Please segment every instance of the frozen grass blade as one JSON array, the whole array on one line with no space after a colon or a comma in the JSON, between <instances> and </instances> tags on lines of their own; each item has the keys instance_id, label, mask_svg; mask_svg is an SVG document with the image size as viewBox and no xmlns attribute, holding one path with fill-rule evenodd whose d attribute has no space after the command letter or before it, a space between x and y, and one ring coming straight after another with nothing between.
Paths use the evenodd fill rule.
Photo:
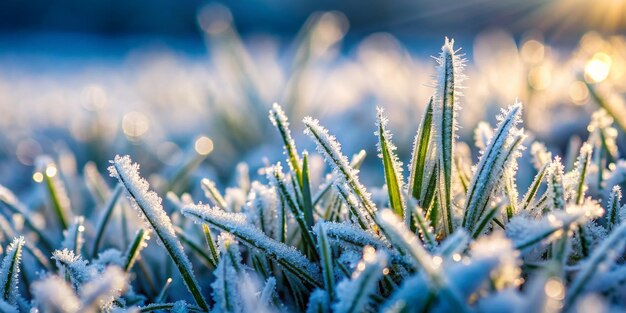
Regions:
<instances>
[{"instance_id":1,"label":"frozen grass blade","mask_svg":"<svg viewBox=\"0 0 626 313\"><path fill-rule=\"evenodd\" d=\"M34 245L29 241L25 241L23 248L27 252L34 257L39 264L46 269L50 269L50 263L48 260L48 256L41 251L38 247ZM4 236L6 238L14 238L19 237L18 234L13 225L7 218L4 214L0 214L0 237Z\"/></svg>"},{"instance_id":2,"label":"frozen grass blade","mask_svg":"<svg viewBox=\"0 0 626 313\"><path fill-rule=\"evenodd\" d=\"M94 243L92 251L92 259L97 255L100 243L104 234L105 229L109 221L113 211L120 196L124 187L120 184L118 184L110 197L107 201L105 205L104 212L97 226L96 235L94 239Z\"/></svg>"},{"instance_id":3,"label":"frozen grass blade","mask_svg":"<svg viewBox=\"0 0 626 313\"><path fill-rule=\"evenodd\" d=\"M84 226L84 217L80 216L75 218L73 223L69 227L68 229L64 231L64 239L62 243L62 247L74 251L77 255L81 254L82 247L84 243L84 237L83 235L85 227Z\"/></svg>"},{"instance_id":4,"label":"frozen grass blade","mask_svg":"<svg viewBox=\"0 0 626 313\"><path fill-rule=\"evenodd\" d=\"M337 193L346 205L347 205L348 209L359 226L364 230L371 230L372 221L367 212L364 212L362 208L355 198L347 189L345 185L334 184L333 186Z\"/></svg>"},{"instance_id":5,"label":"frozen grass blade","mask_svg":"<svg viewBox=\"0 0 626 313\"><path fill-rule=\"evenodd\" d=\"M172 312L171 310L175 308L181 308L181 304L175 303L154 303L141 307L138 312L150 312L161 311L166 310ZM182 307L190 312L206 312L206 310L199 307L194 306L183 303Z\"/></svg>"},{"instance_id":6,"label":"frozen grass blade","mask_svg":"<svg viewBox=\"0 0 626 313\"><path fill-rule=\"evenodd\" d=\"M296 196L291 193L288 187L285 183L285 178L280 163L279 163L268 170L268 179L278 192L286 205L289 207L301 230L301 236L305 245L306 251L311 252L314 257L317 258L317 253L315 247L315 240L312 235L305 219L305 214L297 201Z\"/></svg>"},{"instance_id":7,"label":"frozen grass blade","mask_svg":"<svg viewBox=\"0 0 626 313\"><path fill-rule=\"evenodd\" d=\"M578 225L582 225L591 219L599 217L603 214L603 208L594 205L586 204L582 206L569 205L566 210L555 211L548 214L540 220L534 220L524 216L515 216L507 225L506 232L508 237L514 241L516 250L524 250L544 242L549 242L559 237L561 231L565 231Z\"/></svg>"},{"instance_id":8,"label":"frozen grass blade","mask_svg":"<svg viewBox=\"0 0 626 313\"><path fill-rule=\"evenodd\" d=\"M341 181L349 186L370 216L374 219L376 208L364 186L360 183L357 170L350 166L347 158L341 152L341 147L334 136L330 135L327 129L319 125L319 121L306 116L303 121L306 126L305 134L309 135L313 139L317 146L318 152L324 156L327 162L332 168Z\"/></svg>"},{"instance_id":9,"label":"frozen grass blade","mask_svg":"<svg viewBox=\"0 0 626 313\"><path fill-rule=\"evenodd\" d=\"M416 269L422 269L429 275L435 276L438 275L437 266L427 251L426 251L418 237L414 234L396 217L392 216L392 212L388 210L383 210L377 214L378 224L385 236L397 251L405 255L412 257L416 265Z\"/></svg>"},{"instance_id":10,"label":"frozen grass blade","mask_svg":"<svg viewBox=\"0 0 626 313\"><path fill-rule=\"evenodd\" d=\"M478 221L482 216L484 209L488 202L494 190L511 160L515 159L519 154L518 149L524 137L523 133L515 128L515 125L520 122L521 110L521 103L514 103L500 118L500 122L482 155L476 169L476 171L467 194L465 212L462 226L473 234Z\"/></svg>"},{"instance_id":11,"label":"frozen grass blade","mask_svg":"<svg viewBox=\"0 0 626 313\"><path fill-rule=\"evenodd\" d=\"M312 286L316 286L320 287L323 285L319 267L310 261L303 255L295 249L280 242L274 240L268 237L247 222L245 217L239 214L225 212L203 205L191 205L183 207L182 211L183 215L199 223L205 223L222 231L229 232L243 243L261 251L281 265L287 271L302 281Z\"/></svg>"},{"instance_id":12,"label":"frozen grass blade","mask_svg":"<svg viewBox=\"0 0 626 313\"><path fill-rule=\"evenodd\" d=\"M278 129L284 144L284 148L290 169L295 173L300 187L302 187L303 171L300 165L301 164L295 143L292 137L289 128L289 123L287 117L282 109L282 107L275 102L272 106L272 110L269 111L269 118L273 125Z\"/></svg>"},{"instance_id":13,"label":"frozen grass blade","mask_svg":"<svg viewBox=\"0 0 626 313\"><path fill-rule=\"evenodd\" d=\"M619 212L620 208L620 204L622 197L621 188L618 186L614 186L612 190L607 204L606 227L609 232L617 225L621 223Z\"/></svg>"},{"instance_id":14,"label":"frozen grass blade","mask_svg":"<svg viewBox=\"0 0 626 313\"><path fill-rule=\"evenodd\" d=\"M408 203L410 211L414 219L416 228L417 229L422 240L428 249L430 250L434 249L437 245L436 237L433 229L429 223L431 223L425 217L422 208L418 205L411 199L409 199Z\"/></svg>"},{"instance_id":15,"label":"frozen grass blade","mask_svg":"<svg viewBox=\"0 0 626 313\"><path fill-rule=\"evenodd\" d=\"M55 260L57 266L60 270L60 275L64 276L65 280L72 283L75 290L79 289L81 285L88 281L92 278L92 273L88 267L88 261L82 259L81 255L77 255L71 250L65 249L63 250L56 250L53 254L52 260Z\"/></svg>"},{"instance_id":16,"label":"frozen grass blade","mask_svg":"<svg viewBox=\"0 0 626 313\"><path fill-rule=\"evenodd\" d=\"M383 159L383 163L385 178L389 199L389 204L393 212L400 217L405 219L406 221L410 220L410 216L406 211L406 207L402 193L404 189L403 183L404 179L402 176L402 164L395 153L396 147L391 141L391 133L386 129L387 119L383 114L383 109L379 107L377 110L377 131L376 133L379 139L378 146L379 157Z\"/></svg>"},{"instance_id":17,"label":"frozen grass blade","mask_svg":"<svg viewBox=\"0 0 626 313\"><path fill-rule=\"evenodd\" d=\"M201 180L201 186L206 196L212 204L219 207L224 210L228 207L225 200L221 194L217 189L214 182L206 178Z\"/></svg>"},{"instance_id":18,"label":"frozen grass blade","mask_svg":"<svg viewBox=\"0 0 626 313\"><path fill-rule=\"evenodd\" d=\"M433 257L425 250L420 241L393 213L388 210L384 210L378 213L377 217L382 230L386 237L396 249L413 258L417 266L416 269L423 270L429 281L431 287L441 292L443 297L448 301L450 306L459 312L465 312L469 311L464 300L460 299L458 293L449 286L440 266L442 261L441 257L437 256Z\"/></svg>"},{"instance_id":19,"label":"frozen grass blade","mask_svg":"<svg viewBox=\"0 0 626 313\"><path fill-rule=\"evenodd\" d=\"M242 258L240 253L238 244L234 240L233 236L227 233L222 233L218 239L220 250L222 257L215 271L216 279L211 285L213 289L213 299L216 301L213 310L220 312L243 312L242 294L238 284L239 280L243 278L242 275L241 262Z\"/></svg>"},{"instance_id":20,"label":"frozen grass blade","mask_svg":"<svg viewBox=\"0 0 626 313\"><path fill-rule=\"evenodd\" d=\"M333 305L333 312L340 313L353 313L366 311L366 307L369 301L369 296L376 291L377 283L383 275L383 270L386 265L387 256L383 251L377 251L371 247L365 247L363 251L363 258L357 266L357 270L352 274L352 278L344 280L337 285L338 302Z\"/></svg>"},{"instance_id":21,"label":"frozen grass blade","mask_svg":"<svg viewBox=\"0 0 626 313\"><path fill-rule=\"evenodd\" d=\"M595 249L589 258L585 261L584 265L572 283L571 283L566 295L564 307L564 311L566 311L572 306L583 291L585 287L592 277L594 276L601 264L607 262L607 259L613 258L607 255L614 251L621 254L624 247L624 242L626 238L626 223L622 223L619 227L615 228L607 238Z\"/></svg>"},{"instance_id":22,"label":"frozen grass blade","mask_svg":"<svg viewBox=\"0 0 626 313\"><path fill-rule=\"evenodd\" d=\"M545 163L540 169L533 180L528 190L523 199L520 209L523 212L528 210L532 204L536 196L540 186L543 180L546 175L549 163Z\"/></svg>"},{"instance_id":23,"label":"frozen grass blade","mask_svg":"<svg viewBox=\"0 0 626 313\"><path fill-rule=\"evenodd\" d=\"M548 169L548 184L546 194L548 198L551 211L552 210L560 210L564 209L565 205L564 176L564 168L558 155L550 165Z\"/></svg>"},{"instance_id":24,"label":"frozen grass blade","mask_svg":"<svg viewBox=\"0 0 626 313\"><path fill-rule=\"evenodd\" d=\"M133 164L129 156L124 157L116 156L109 168L111 176L117 178L121 184L123 184L134 205L142 214L147 223L155 232L174 262L182 277L198 306L206 310L208 306L200 291L200 287L193 273L191 264L185 253L181 244L177 238L172 224L161 204L161 198L155 193L149 190L149 184L138 174L139 164Z\"/></svg>"},{"instance_id":25,"label":"frozen grass blade","mask_svg":"<svg viewBox=\"0 0 626 313\"><path fill-rule=\"evenodd\" d=\"M457 127L456 113L459 109L458 99L460 94L460 85L464 77L462 73L465 61L457 53L454 49L454 40L446 39L439 57L436 59L438 63L437 76L437 82L433 108L433 119L435 127L436 142L438 157L440 175L439 176L439 195L445 233L450 234L453 232L452 216L452 177L455 134Z\"/></svg>"},{"instance_id":26,"label":"frozen grass blade","mask_svg":"<svg viewBox=\"0 0 626 313\"><path fill-rule=\"evenodd\" d=\"M346 223L326 222L322 222L324 225L324 229L326 234L334 243L338 243L345 248L352 249L361 249L367 246L371 246L377 249L389 248L382 240L377 238L370 232L365 231L350 224Z\"/></svg>"},{"instance_id":27,"label":"frozen grass blade","mask_svg":"<svg viewBox=\"0 0 626 313\"><path fill-rule=\"evenodd\" d=\"M587 143L584 143L580 150L579 156L575 166L578 178L576 190L576 204L582 205L584 200L586 188L585 182L588 174L591 161L592 152L593 152L592 146Z\"/></svg>"},{"instance_id":28,"label":"frozen grass blade","mask_svg":"<svg viewBox=\"0 0 626 313\"><path fill-rule=\"evenodd\" d=\"M592 151L593 153L592 146L587 143L584 143L580 150L580 153L575 165L575 170L577 175L576 196L576 205L582 205L584 201L585 197L586 185L585 181L588 173L591 161ZM585 257L589 255L589 249L587 241L587 235L584 227L580 227L578 231L580 239L580 246L582 255Z\"/></svg>"},{"instance_id":29,"label":"frozen grass blade","mask_svg":"<svg viewBox=\"0 0 626 313\"><path fill-rule=\"evenodd\" d=\"M51 206L56 216L61 229L66 229L68 226L68 221L71 217L71 213L70 200L63 183L58 176L58 170L56 165L48 156L42 156L37 159L39 173L33 174L41 179L45 184L47 192L51 202Z\"/></svg>"},{"instance_id":30,"label":"frozen grass blade","mask_svg":"<svg viewBox=\"0 0 626 313\"><path fill-rule=\"evenodd\" d=\"M22 257L22 249L25 242L23 237L19 237L14 239L7 249L1 264L0 267L0 286L2 289L2 300L12 305L16 305L19 297L18 286L20 268L20 264Z\"/></svg>"},{"instance_id":31,"label":"frozen grass blade","mask_svg":"<svg viewBox=\"0 0 626 313\"><path fill-rule=\"evenodd\" d=\"M319 249L320 260L324 282L324 286L327 293L329 297L330 302L334 301L335 294L334 287L335 287L334 278L333 263L334 261L332 251L326 232L324 223L318 223L315 228L317 240L318 249Z\"/></svg>"}]
</instances>

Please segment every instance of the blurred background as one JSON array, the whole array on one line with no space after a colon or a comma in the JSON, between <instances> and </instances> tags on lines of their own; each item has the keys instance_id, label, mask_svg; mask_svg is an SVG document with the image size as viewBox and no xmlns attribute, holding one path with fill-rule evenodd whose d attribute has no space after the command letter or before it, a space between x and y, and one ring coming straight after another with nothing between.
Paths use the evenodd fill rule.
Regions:
<instances>
[{"instance_id":1,"label":"blurred background","mask_svg":"<svg viewBox=\"0 0 626 313\"><path fill-rule=\"evenodd\" d=\"M572 135L587 139L590 114L603 105L620 126L626 125L624 99L626 87L626 0L526 0L406 1L352 0L340 1L234 0L221 2L148 0L121 1L71 0L62 1L4 0L0 6L0 183L24 194L37 177L36 157L50 154L67 177L81 173L88 162L103 170L115 154L131 154L146 173L161 173L152 179L157 186L160 178L189 174L191 183L205 175L223 184L228 183L238 162L247 162L252 171L282 159L279 136L268 121L267 112L272 102L280 102L288 113L299 149L313 149L312 143L302 135L301 119L308 114L319 118L343 144L344 153L350 155L364 149L369 153L364 168L364 181L370 184L382 184L379 160L375 156L374 118L376 105L386 108L401 159L408 162L412 140L427 100L433 94L434 59L447 35L468 59L466 88L462 100L460 139L472 144L473 128L483 119L493 125L500 108L519 100L525 103L525 126L531 135L545 143L558 154L566 150Z\"/></svg>"}]
</instances>

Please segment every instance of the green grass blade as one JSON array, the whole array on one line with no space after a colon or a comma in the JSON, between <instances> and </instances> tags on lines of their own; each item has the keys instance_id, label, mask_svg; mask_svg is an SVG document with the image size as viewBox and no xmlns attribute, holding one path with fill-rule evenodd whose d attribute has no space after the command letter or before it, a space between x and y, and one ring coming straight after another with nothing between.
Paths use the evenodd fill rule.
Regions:
<instances>
[{"instance_id":1,"label":"green grass blade","mask_svg":"<svg viewBox=\"0 0 626 313\"><path fill-rule=\"evenodd\" d=\"M543 165L534 178L527 192L524 197L520 211L527 211L530 207L534 200L536 196L540 186L547 172L548 167L549 163Z\"/></svg>"},{"instance_id":2,"label":"green grass blade","mask_svg":"<svg viewBox=\"0 0 626 313\"><path fill-rule=\"evenodd\" d=\"M171 276L170 278L168 278L160 291L158 295L155 299L155 303L162 303L165 299L165 298L173 280L172 280Z\"/></svg>"},{"instance_id":3,"label":"green grass blade","mask_svg":"<svg viewBox=\"0 0 626 313\"><path fill-rule=\"evenodd\" d=\"M58 176L58 170L56 165L48 156L43 156L38 159L38 170L41 175L46 188L47 193L51 202L51 206L57 218L57 220L61 229L66 229L70 223L68 221L71 217L71 210L69 197L66 192L65 186Z\"/></svg>"},{"instance_id":4,"label":"green grass blade","mask_svg":"<svg viewBox=\"0 0 626 313\"><path fill-rule=\"evenodd\" d=\"M2 288L2 300L7 302L13 305L17 304L18 296L19 298L18 288L19 274L20 270L19 268L22 256L22 248L25 242L23 237L19 237L14 239L7 249L1 264L0 267L0 288Z\"/></svg>"},{"instance_id":5,"label":"green grass blade","mask_svg":"<svg viewBox=\"0 0 626 313\"><path fill-rule=\"evenodd\" d=\"M303 121L307 128L304 132L313 139L316 144L318 152L324 156L327 162L333 169L336 174L341 181L349 186L373 220L377 210L375 205L372 201L370 195L365 188L360 182L358 176L358 171L348 163L348 158L341 153L341 147L336 138L328 133L328 130L321 126L318 121L309 117L305 117Z\"/></svg>"},{"instance_id":6,"label":"green grass blade","mask_svg":"<svg viewBox=\"0 0 626 313\"><path fill-rule=\"evenodd\" d=\"M493 191L508 167L512 166L511 162L519 155L518 148L524 138L523 132L515 127L520 121L522 108L520 103L516 103L504 111L501 120L487 146L481 156L469 189L467 195L465 205L465 211L462 226L467 229L470 233L474 233L476 224L481 217Z\"/></svg>"},{"instance_id":7,"label":"green grass blade","mask_svg":"<svg viewBox=\"0 0 626 313\"><path fill-rule=\"evenodd\" d=\"M211 204L219 207L225 211L227 204L220 192L217 189L214 182L206 178L201 180L201 186L203 190L205 195L211 202Z\"/></svg>"},{"instance_id":8,"label":"green grass blade","mask_svg":"<svg viewBox=\"0 0 626 313\"><path fill-rule=\"evenodd\" d=\"M613 186L607 205L606 227L609 232L617 225L621 223L619 213L620 208L620 204L622 197L621 189L620 186Z\"/></svg>"},{"instance_id":9,"label":"green grass blade","mask_svg":"<svg viewBox=\"0 0 626 313\"><path fill-rule=\"evenodd\" d=\"M580 205L583 203L585 194L586 184L585 182L591 162L592 150L592 146L587 143L584 143L580 150L579 156L575 166L578 176L576 191L576 204Z\"/></svg>"},{"instance_id":10,"label":"green grass blade","mask_svg":"<svg viewBox=\"0 0 626 313\"><path fill-rule=\"evenodd\" d=\"M285 114L280 105L274 103L269 113L270 122L278 129L284 144L284 149L287 156L289 167L295 173L300 187L303 187L302 183L303 177L303 170L300 166L301 163L298 154L296 146L289 129L289 123Z\"/></svg>"},{"instance_id":11,"label":"green grass blade","mask_svg":"<svg viewBox=\"0 0 626 313\"><path fill-rule=\"evenodd\" d=\"M109 168L110 175L118 179L120 183L124 185L127 193L132 200L137 209L141 212L147 223L155 232L173 261L180 273L187 287L192 295L198 306L204 309L208 309L207 303L201 293L200 286L193 273L191 262L189 261L180 242L176 236L173 226L169 217L165 212L161 204L161 198L154 192L149 190L149 184L138 174L139 164L133 164L129 156L124 157L116 156Z\"/></svg>"},{"instance_id":12,"label":"green grass blade","mask_svg":"<svg viewBox=\"0 0 626 313\"><path fill-rule=\"evenodd\" d=\"M301 236L304 243L306 251L312 253L312 255L316 260L318 257L315 247L315 240L310 231L311 230L307 225L302 208L297 204L296 198L289 190L285 182L284 174L282 172L282 168L279 163L268 171L268 180L274 185L287 207L289 208L297 222L301 230Z\"/></svg>"},{"instance_id":13,"label":"green grass blade","mask_svg":"<svg viewBox=\"0 0 626 313\"><path fill-rule=\"evenodd\" d=\"M273 259L287 271L308 285L313 286L322 287L323 283L321 277L319 267L308 259L294 248L280 242L274 240L268 237L259 230L249 224L244 216L240 214L226 212L203 205L187 205L181 211L187 217L201 223L205 223L222 231L229 232L235 236L238 240L251 247L260 250L268 257Z\"/></svg>"},{"instance_id":14,"label":"green grass blade","mask_svg":"<svg viewBox=\"0 0 626 313\"><path fill-rule=\"evenodd\" d=\"M606 255L613 251L617 253L621 253L624 251L615 251L617 249L622 250L624 246L624 241L626 237L626 223L622 223L619 227L612 231L610 235L598 246L587 260L582 268L570 285L566 295L564 309L566 312L575 302L575 301L582 292L589 281L598 270L602 263L605 263L609 257Z\"/></svg>"},{"instance_id":15,"label":"green grass blade","mask_svg":"<svg viewBox=\"0 0 626 313\"><path fill-rule=\"evenodd\" d=\"M429 157L428 152L432 136L431 137L432 120L433 112L432 108L433 102L432 96L429 100L414 140L412 156L411 160L409 178L409 193L416 199L421 200L423 185L426 179L426 170L425 172L426 162Z\"/></svg>"},{"instance_id":16,"label":"green grass blade","mask_svg":"<svg viewBox=\"0 0 626 313\"><path fill-rule=\"evenodd\" d=\"M216 264L219 262L219 256L217 248L214 240L213 240L210 228L205 224L203 224L202 227L204 236L206 241L209 248L209 249L213 263Z\"/></svg>"},{"instance_id":17,"label":"green grass blade","mask_svg":"<svg viewBox=\"0 0 626 313\"><path fill-rule=\"evenodd\" d=\"M148 235L145 229L141 228L137 231L134 239L129 247L125 253L124 268L125 271L128 272L131 270L136 261L139 257L142 249L147 246L146 240L148 239Z\"/></svg>"},{"instance_id":18,"label":"green grass blade","mask_svg":"<svg viewBox=\"0 0 626 313\"><path fill-rule=\"evenodd\" d=\"M383 116L383 108L377 108L377 135L379 139L378 146L378 150L383 161L384 173L388 194L390 207L395 214L408 221L409 219L409 214L407 214L405 204L402 193L403 188L402 165L395 153L396 147L391 141L391 134L386 128L387 118Z\"/></svg>"},{"instance_id":19,"label":"green grass blade","mask_svg":"<svg viewBox=\"0 0 626 313\"><path fill-rule=\"evenodd\" d=\"M92 255L92 258L96 258L100 243L104 234L105 229L110 219L110 218L123 189L122 185L118 184L112 194L108 200L105 205L104 212L97 226L96 235L94 239L94 243L91 255Z\"/></svg>"},{"instance_id":20,"label":"green grass blade","mask_svg":"<svg viewBox=\"0 0 626 313\"><path fill-rule=\"evenodd\" d=\"M197 243L180 229L176 229L176 233L180 239L182 243L186 244L206 265L212 269L214 269L217 267L217 263L215 263L212 257L204 251L200 244Z\"/></svg>"},{"instance_id":21,"label":"green grass blade","mask_svg":"<svg viewBox=\"0 0 626 313\"><path fill-rule=\"evenodd\" d=\"M452 215L452 174L454 150L455 134L457 126L456 113L459 109L458 98L460 82L463 78L462 71L464 62L456 53L453 46L455 41L446 39L440 55L437 60L439 64L437 79L437 85L433 108L433 116L435 128L438 158L439 166L439 197L445 233L449 234L453 233Z\"/></svg>"},{"instance_id":22,"label":"green grass blade","mask_svg":"<svg viewBox=\"0 0 626 313\"><path fill-rule=\"evenodd\" d=\"M335 287L334 278L333 263L334 263L332 251L326 232L324 225L324 223L318 223L315 228L320 258L320 260L325 289L330 299L330 303L334 301L335 294L334 287Z\"/></svg>"},{"instance_id":23,"label":"green grass blade","mask_svg":"<svg viewBox=\"0 0 626 313\"><path fill-rule=\"evenodd\" d=\"M421 238L424 243L428 249L434 249L437 245L436 237L433 231L433 229L429 223L430 221L425 218L422 208L417 205L414 200L409 200L409 207L411 210L411 214L413 215L416 226L416 230L418 231Z\"/></svg>"},{"instance_id":24,"label":"green grass blade","mask_svg":"<svg viewBox=\"0 0 626 313\"><path fill-rule=\"evenodd\" d=\"M314 222L313 217L313 207L310 182L309 164L308 157L308 152L304 150L303 154L302 167L302 176L301 180L302 198L304 218L307 225L310 230L313 226Z\"/></svg>"}]
</instances>

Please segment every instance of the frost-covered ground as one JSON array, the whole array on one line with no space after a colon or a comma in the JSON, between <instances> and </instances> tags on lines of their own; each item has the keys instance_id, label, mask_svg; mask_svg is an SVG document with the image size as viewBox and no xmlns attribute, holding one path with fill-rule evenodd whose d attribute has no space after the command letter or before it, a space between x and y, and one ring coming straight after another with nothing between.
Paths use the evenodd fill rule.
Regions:
<instances>
[{"instance_id":1,"label":"frost-covered ground","mask_svg":"<svg viewBox=\"0 0 626 313\"><path fill-rule=\"evenodd\" d=\"M239 312L305 311L316 312L411 312L416 311L541 312L623 311L626 306L624 247L626 243L626 214L620 189L626 181L626 162L619 158L625 131L626 38L588 33L574 49L554 48L530 36L517 43L507 33L495 31L477 36L473 46L462 48L442 38L430 53L409 53L392 35L374 34L351 49L339 49L348 27L340 13L315 15L294 43L287 45L266 36L243 43L227 19L199 19L206 36L209 57L191 57L174 52L133 52L123 60L85 62L39 74L5 56L0 81L0 232L2 259L0 267L0 312L192 311Z\"/></svg>"}]
</instances>

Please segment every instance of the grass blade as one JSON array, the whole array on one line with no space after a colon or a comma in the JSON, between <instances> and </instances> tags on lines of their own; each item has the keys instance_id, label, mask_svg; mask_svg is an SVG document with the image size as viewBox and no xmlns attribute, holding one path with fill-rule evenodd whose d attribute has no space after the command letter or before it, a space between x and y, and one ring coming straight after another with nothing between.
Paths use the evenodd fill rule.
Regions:
<instances>
[{"instance_id":1,"label":"grass blade","mask_svg":"<svg viewBox=\"0 0 626 313\"><path fill-rule=\"evenodd\" d=\"M220 192L217 189L214 182L206 178L201 180L201 186L207 199L211 202L211 204L219 207L225 211L227 207L227 204Z\"/></svg>"},{"instance_id":2,"label":"grass blade","mask_svg":"<svg viewBox=\"0 0 626 313\"><path fill-rule=\"evenodd\" d=\"M278 129L284 144L284 148L290 169L295 173L300 187L303 187L302 183L303 181L303 169L299 166L301 164L295 143L292 137L289 128L289 123L287 117L282 109L282 107L275 102L272 106L272 110L269 111L269 118L273 125Z\"/></svg>"},{"instance_id":3,"label":"grass blade","mask_svg":"<svg viewBox=\"0 0 626 313\"><path fill-rule=\"evenodd\" d=\"M575 167L578 177L577 185L576 190L576 204L582 205L584 200L586 186L585 182L587 177L591 161L592 152L593 152L592 146L587 143L584 143L580 150L580 153L577 161Z\"/></svg>"},{"instance_id":4,"label":"grass blade","mask_svg":"<svg viewBox=\"0 0 626 313\"><path fill-rule=\"evenodd\" d=\"M110 218L123 189L122 185L118 184L112 194L107 201L105 205L104 212L97 226L96 235L94 239L94 243L92 251L92 258L98 255L97 254L100 243L104 234L104 232Z\"/></svg>"},{"instance_id":5,"label":"grass blade","mask_svg":"<svg viewBox=\"0 0 626 313\"><path fill-rule=\"evenodd\" d=\"M526 194L525 195L522 203L520 209L523 212L528 210L533 202L536 195L543 180L546 175L549 163L543 165L534 178Z\"/></svg>"},{"instance_id":6,"label":"grass blade","mask_svg":"<svg viewBox=\"0 0 626 313\"><path fill-rule=\"evenodd\" d=\"M409 193L416 199L421 200L423 186L426 181L426 163L429 157L428 152L430 145L432 135L431 134L433 110L432 111L433 101L432 96L429 100L414 140L410 167L409 180Z\"/></svg>"},{"instance_id":7,"label":"grass blade","mask_svg":"<svg viewBox=\"0 0 626 313\"><path fill-rule=\"evenodd\" d=\"M249 246L261 251L281 265L284 269L308 285L320 287L323 285L319 267L310 261L303 255L294 248L270 238L248 223L243 215L221 211L204 205L190 205L184 207L181 211L187 217L199 223L205 223L222 231L229 232L235 236L240 241Z\"/></svg>"},{"instance_id":8,"label":"grass blade","mask_svg":"<svg viewBox=\"0 0 626 313\"><path fill-rule=\"evenodd\" d=\"M462 226L467 229L470 233L474 233L474 228L481 217L484 209L489 200L490 196L497 185L510 161L519 155L518 147L524 137L523 132L514 127L520 122L521 114L521 103L515 103L500 117L501 121L498 125L488 145L481 156L467 194L465 211Z\"/></svg>"},{"instance_id":9,"label":"grass blade","mask_svg":"<svg viewBox=\"0 0 626 313\"><path fill-rule=\"evenodd\" d=\"M296 197L290 191L285 183L285 179L280 162L268 170L268 179L272 185L274 185L284 202L291 211L301 230L301 236L307 252L311 252L316 260L318 256L315 247L315 240L312 235L305 219L303 211L297 202Z\"/></svg>"},{"instance_id":10,"label":"grass blade","mask_svg":"<svg viewBox=\"0 0 626 313\"><path fill-rule=\"evenodd\" d=\"M323 155L328 163L341 181L349 186L370 216L374 219L376 208L364 186L360 182L358 176L358 171L348 164L348 159L341 152L341 147L334 136L330 135L327 129L319 125L319 121L306 116L303 121L307 128L304 133L308 135L315 141L319 153Z\"/></svg>"},{"instance_id":11,"label":"grass blade","mask_svg":"<svg viewBox=\"0 0 626 313\"><path fill-rule=\"evenodd\" d=\"M131 270L136 261L139 257L142 249L147 246L146 242L149 238L146 229L140 228L137 232L133 241L131 245L130 245L125 253L124 268L125 271L128 272Z\"/></svg>"},{"instance_id":12,"label":"grass blade","mask_svg":"<svg viewBox=\"0 0 626 313\"><path fill-rule=\"evenodd\" d=\"M464 65L464 60L458 55L454 49L454 40L450 40L446 39L439 57L437 61L439 65L437 77L437 84L433 108L433 117L435 129L439 168L439 191L440 203L445 233L450 234L453 232L452 216L452 176L455 134L457 126L456 113L459 109L458 98L460 92L459 87L464 77L462 73Z\"/></svg>"},{"instance_id":13,"label":"grass blade","mask_svg":"<svg viewBox=\"0 0 626 313\"><path fill-rule=\"evenodd\" d=\"M384 173L389 199L389 205L394 213L408 222L410 219L410 215L406 213L406 208L402 193L403 189L402 164L398 159L395 153L396 147L391 141L391 134L386 128L387 118L383 116L383 108L377 108L377 135L379 139L378 146L379 157L381 157L383 161Z\"/></svg>"},{"instance_id":14,"label":"grass blade","mask_svg":"<svg viewBox=\"0 0 626 313\"><path fill-rule=\"evenodd\" d=\"M611 193L607 204L606 227L609 232L617 225L621 223L619 212L620 208L620 204L622 197L621 188L618 186L614 186Z\"/></svg>"},{"instance_id":15,"label":"grass blade","mask_svg":"<svg viewBox=\"0 0 626 313\"><path fill-rule=\"evenodd\" d=\"M326 232L324 223L318 223L315 228L320 258L320 260L324 282L324 286L327 293L331 302L334 302L335 293L334 289L335 285L334 280L333 261L334 263L332 251Z\"/></svg>"},{"instance_id":16,"label":"grass blade","mask_svg":"<svg viewBox=\"0 0 626 313\"><path fill-rule=\"evenodd\" d=\"M191 263L187 257L181 244L176 235L170 219L165 212L161 204L161 198L154 192L149 190L149 184L138 174L139 164L133 164L129 156L124 157L116 156L109 168L111 176L117 178L125 188L135 207L141 212L147 223L155 232L170 256L180 273L187 287L192 295L198 306L204 309L209 309L206 301L202 295L200 287L193 273Z\"/></svg>"},{"instance_id":17,"label":"grass blade","mask_svg":"<svg viewBox=\"0 0 626 313\"><path fill-rule=\"evenodd\" d=\"M619 253L621 253L624 247L624 242L626 238L626 223L622 223L621 225L611 232L610 236L605 239L594 251L590 257L585 261L584 266L571 284L567 292L564 307L564 312L575 303L575 301L582 292L587 283L594 275L602 263L606 263L608 258L612 258L607 256L612 251Z\"/></svg>"},{"instance_id":18,"label":"grass blade","mask_svg":"<svg viewBox=\"0 0 626 313\"><path fill-rule=\"evenodd\" d=\"M352 278L344 280L338 284L337 288L338 302L333 305L333 312L342 313L353 313L365 311L365 307L369 301L369 295L376 291L377 283L383 275L383 270L386 265L387 256L383 251L377 251L371 247L365 247L363 254L363 258L357 267L357 270L352 274Z\"/></svg>"},{"instance_id":19,"label":"grass blade","mask_svg":"<svg viewBox=\"0 0 626 313\"><path fill-rule=\"evenodd\" d=\"M313 207L310 182L309 165L308 156L308 152L304 150L303 154L302 167L302 177L301 181L302 197L303 208L304 218L307 225L310 230L313 226L314 222L313 217Z\"/></svg>"},{"instance_id":20,"label":"grass blade","mask_svg":"<svg viewBox=\"0 0 626 313\"><path fill-rule=\"evenodd\" d=\"M37 159L39 173L34 173L34 177L37 176L41 177L41 181L45 182L46 189L51 202L51 206L56 216L61 229L66 229L68 226L68 219L71 218L71 210L69 197L66 192L63 182L59 179L57 166L54 163L48 156L42 156Z\"/></svg>"},{"instance_id":21,"label":"grass blade","mask_svg":"<svg viewBox=\"0 0 626 313\"><path fill-rule=\"evenodd\" d=\"M19 294L18 292L19 270L22 254L22 248L25 242L23 237L19 237L14 239L7 249L1 264L0 267L0 288L2 288L2 299L10 304L14 305L17 304Z\"/></svg>"},{"instance_id":22,"label":"grass blade","mask_svg":"<svg viewBox=\"0 0 626 313\"><path fill-rule=\"evenodd\" d=\"M22 203L18 201L17 197L8 189L1 185L0 186L0 203L12 213L10 214L16 214L20 216L24 219L24 225L36 234L40 243L50 252L54 251L53 245L49 238L44 234L42 230L37 227L31 218L29 213Z\"/></svg>"}]
</instances>

